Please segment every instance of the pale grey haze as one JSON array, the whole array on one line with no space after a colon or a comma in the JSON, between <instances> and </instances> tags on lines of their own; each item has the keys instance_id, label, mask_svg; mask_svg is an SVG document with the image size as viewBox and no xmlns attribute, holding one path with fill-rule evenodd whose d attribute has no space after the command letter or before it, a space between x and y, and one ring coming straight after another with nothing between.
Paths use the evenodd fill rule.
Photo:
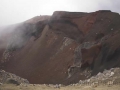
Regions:
<instances>
[{"instance_id":1,"label":"pale grey haze","mask_svg":"<svg viewBox=\"0 0 120 90\"><path fill-rule=\"evenodd\" d=\"M55 11L66 11L83 12L93 12L97 10L110 10L114 12L118 12L119 14L120 10L120 6L119 3L120 5L120 0L0 0L0 26L12 24L21 22L31 18L35 16L44 15L53 15L51 14Z\"/></svg>"}]
</instances>

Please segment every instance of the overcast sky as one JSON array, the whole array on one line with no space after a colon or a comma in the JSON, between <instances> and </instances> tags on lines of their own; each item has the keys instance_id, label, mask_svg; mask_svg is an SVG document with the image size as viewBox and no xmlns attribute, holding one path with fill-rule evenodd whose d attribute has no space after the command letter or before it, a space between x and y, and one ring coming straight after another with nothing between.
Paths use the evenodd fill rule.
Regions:
<instances>
[{"instance_id":1,"label":"overcast sky","mask_svg":"<svg viewBox=\"0 0 120 90\"><path fill-rule=\"evenodd\" d=\"M113 12L118 12L119 14L120 10L120 0L0 0L0 26L3 25L13 24L16 23L24 21L35 16L44 15L53 15L51 14L55 11L61 10L64 11L68 11L85 12L93 12L97 10L102 10L100 9L115 11Z\"/></svg>"}]
</instances>

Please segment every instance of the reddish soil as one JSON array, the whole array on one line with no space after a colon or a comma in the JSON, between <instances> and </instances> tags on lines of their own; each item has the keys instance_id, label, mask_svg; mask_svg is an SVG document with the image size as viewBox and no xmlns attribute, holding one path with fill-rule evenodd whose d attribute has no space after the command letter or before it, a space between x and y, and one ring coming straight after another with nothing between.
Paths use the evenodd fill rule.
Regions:
<instances>
[{"instance_id":1,"label":"reddish soil","mask_svg":"<svg viewBox=\"0 0 120 90\"><path fill-rule=\"evenodd\" d=\"M83 76L79 76L81 72L80 69L88 67L92 69L92 75L96 74L100 71L114 67L119 67L120 65L120 39L119 41L120 35L120 16L119 14L108 11L101 11L103 10L91 13L73 12L68 12L58 11L54 12L52 16L51 17L47 17L37 20L33 18L25 22L26 23L31 25L32 24L36 24L37 28L37 36L33 35L35 34L30 34L28 33L24 35L27 37L25 44L20 48L13 51L10 51L10 56L8 61L3 63L0 63L0 69L3 69L7 71L15 74L27 79L32 83L38 83L42 84L45 83L49 84L50 83L54 84L59 83L68 84L77 82L81 79L85 79L87 77ZM81 45L86 42L93 43L93 45L87 44L90 47L88 48L84 45L80 50L81 55L82 59L82 67L75 70L77 71L71 76L73 77L68 78L68 69L72 66L74 65L75 59L75 49L79 46L83 46ZM62 49L60 49L63 45L65 37L67 37L74 40L71 43L67 45ZM3 53L6 48L7 47L5 47L0 50L0 55L1 61L3 57ZM32 33L31 29L27 31ZM10 37L12 37L12 33Z\"/></svg>"}]
</instances>

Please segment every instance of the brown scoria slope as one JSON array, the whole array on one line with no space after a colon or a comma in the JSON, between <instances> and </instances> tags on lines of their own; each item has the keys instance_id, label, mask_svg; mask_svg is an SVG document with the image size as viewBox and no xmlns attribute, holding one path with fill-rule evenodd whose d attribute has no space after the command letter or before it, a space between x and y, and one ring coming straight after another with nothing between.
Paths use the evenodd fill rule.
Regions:
<instances>
[{"instance_id":1,"label":"brown scoria slope","mask_svg":"<svg viewBox=\"0 0 120 90\"><path fill-rule=\"evenodd\" d=\"M13 73L17 75L27 79L31 83L42 84L46 83L47 84L51 83L52 84L58 84L60 83L65 84L76 83L95 74L105 69L109 69L113 67L119 67L120 65L120 39L119 41L120 35L120 14L105 10L101 10L94 12L90 13L74 12L70 12L58 11L54 12L52 16L45 19L41 19L41 20L34 22L31 20L29 20L20 24L20 25L15 28L14 32L11 33L8 40L7 47L1 49L0 52L0 58L1 62L0 65L0 69L2 69L8 72Z\"/></svg>"}]
</instances>

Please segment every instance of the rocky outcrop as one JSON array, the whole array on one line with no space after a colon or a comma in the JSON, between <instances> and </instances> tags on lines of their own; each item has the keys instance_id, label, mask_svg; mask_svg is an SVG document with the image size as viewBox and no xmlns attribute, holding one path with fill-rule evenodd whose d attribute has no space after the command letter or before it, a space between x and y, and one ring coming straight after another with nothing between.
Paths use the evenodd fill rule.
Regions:
<instances>
[{"instance_id":1,"label":"rocky outcrop","mask_svg":"<svg viewBox=\"0 0 120 90\"><path fill-rule=\"evenodd\" d=\"M91 85L95 85L96 83L97 87L99 85L119 85L120 83L120 75L119 77L120 72L120 68L112 68L108 70L104 70L103 72L100 72L96 75L91 77L91 78L85 80L81 80L80 79L79 84Z\"/></svg>"},{"instance_id":2,"label":"rocky outcrop","mask_svg":"<svg viewBox=\"0 0 120 90\"><path fill-rule=\"evenodd\" d=\"M115 67L119 67L120 65L120 60L119 62L120 57L119 52L120 48L120 43L119 39L120 35L120 16L118 13L114 13L110 11L102 10L90 13L74 12L70 12L58 11L54 12L52 16L51 17L47 17L43 19L42 17L36 20L34 18L23 23L19 25L15 28L15 31L10 34L9 37L11 40L10 39L6 48L0 50L0 56L2 63L0 63L0 68L9 72L15 73L15 74L27 79L32 83L43 83L50 84L48 83L57 84L61 83L63 84L67 84L76 83L80 81L78 80L83 80L92 76L105 69L109 69ZM5 60L5 57L9 58L7 59L9 60Z\"/></svg>"},{"instance_id":3,"label":"rocky outcrop","mask_svg":"<svg viewBox=\"0 0 120 90\"><path fill-rule=\"evenodd\" d=\"M17 76L14 74L3 71L5 70L0 70L0 83L3 84L14 84L18 85L23 84L29 84L29 81L18 76Z\"/></svg>"}]
</instances>

